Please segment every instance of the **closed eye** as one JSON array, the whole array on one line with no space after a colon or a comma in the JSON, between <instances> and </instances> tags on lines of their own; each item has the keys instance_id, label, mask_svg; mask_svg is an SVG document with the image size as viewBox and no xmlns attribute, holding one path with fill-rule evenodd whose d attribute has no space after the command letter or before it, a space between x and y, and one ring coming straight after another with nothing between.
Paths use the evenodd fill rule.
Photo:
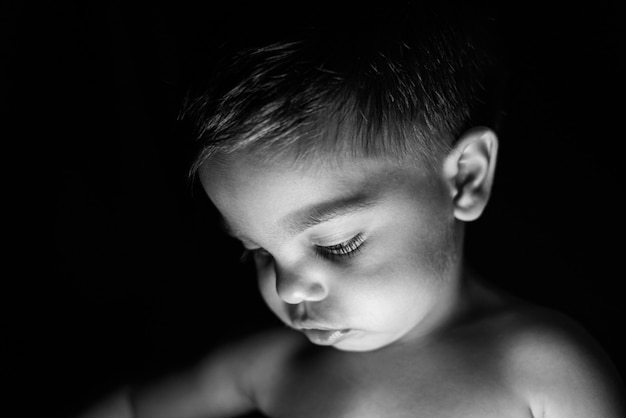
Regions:
<instances>
[{"instance_id":1,"label":"closed eye","mask_svg":"<svg viewBox=\"0 0 626 418\"><path fill-rule=\"evenodd\" d=\"M355 255L361 248L365 240L365 239L362 233L360 233L348 240L341 243L329 246L316 246L317 252L322 256L326 258L333 259L339 259L343 257L351 257Z\"/></svg>"}]
</instances>

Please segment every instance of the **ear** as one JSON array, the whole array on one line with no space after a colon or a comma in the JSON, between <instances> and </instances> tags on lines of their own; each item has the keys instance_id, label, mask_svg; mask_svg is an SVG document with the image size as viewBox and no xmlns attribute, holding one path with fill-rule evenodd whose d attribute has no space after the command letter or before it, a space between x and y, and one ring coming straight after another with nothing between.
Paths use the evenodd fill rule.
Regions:
<instances>
[{"instance_id":1,"label":"ear","mask_svg":"<svg viewBox=\"0 0 626 418\"><path fill-rule=\"evenodd\" d=\"M487 128L479 127L470 130L463 134L445 160L444 165L444 176L448 182L453 200L455 217L462 221L471 221L477 219L482 213L490 196L496 162L498 143L495 133Z\"/></svg>"}]
</instances>

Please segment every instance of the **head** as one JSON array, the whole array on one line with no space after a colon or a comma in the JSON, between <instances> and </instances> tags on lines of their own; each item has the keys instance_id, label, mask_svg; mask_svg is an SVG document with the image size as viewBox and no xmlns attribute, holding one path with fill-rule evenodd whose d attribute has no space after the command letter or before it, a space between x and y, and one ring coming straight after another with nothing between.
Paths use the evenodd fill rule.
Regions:
<instances>
[{"instance_id":1,"label":"head","mask_svg":"<svg viewBox=\"0 0 626 418\"><path fill-rule=\"evenodd\" d=\"M261 292L270 309L288 325L304 332L313 342L351 351L374 350L402 340L423 337L443 325L462 301L461 275L463 224L481 215L490 194L497 147L496 135L487 128L472 128L472 111L480 86L482 57L464 31L430 17L414 21L406 15L374 31L314 29L297 39L289 39L243 50L222 67L208 90L190 102L185 114L195 118L200 148L192 169L224 219L229 231L242 242L254 260Z\"/></svg>"}]
</instances>

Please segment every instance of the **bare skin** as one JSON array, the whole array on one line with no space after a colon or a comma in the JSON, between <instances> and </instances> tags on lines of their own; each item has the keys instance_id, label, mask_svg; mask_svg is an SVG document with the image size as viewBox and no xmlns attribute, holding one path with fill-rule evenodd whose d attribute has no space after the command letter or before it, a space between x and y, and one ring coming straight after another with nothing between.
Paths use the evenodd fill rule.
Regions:
<instances>
[{"instance_id":1,"label":"bare skin","mask_svg":"<svg viewBox=\"0 0 626 418\"><path fill-rule=\"evenodd\" d=\"M269 387L258 394L258 402L267 415L273 417L297 416L302 417L422 417L444 416L475 417L529 417L529 404L507 380L496 359L500 359L504 350L498 337L504 322L512 321L510 311L501 300L482 294L465 313L448 331L417 342L393 345L372 352L348 353L332 349L312 347L298 340L286 345L291 350L275 359L280 363L273 368L285 371Z\"/></svg>"},{"instance_id":2,"label":"bare skin","mask_svg":"<svg viewBox=\"0 0 626 418\"><path fill-rule=\"evenodd\" d=\"M478 417L482 418L535 417L622 417L624 412L622 386L609 361L584 331L568 319L554 312L534 307L474 283L467 286L469 300L463 313L448 328L427 338L395 344L373 351L349 352L311 344L306 337L296 331L285 329L265 332L220 350L188 374L138 393L135 399L136 417L235 417L256 409L271 418L290 417L368 418L381 417ZM188 415L172 415L186 409L190 410Z\"/></svg>"},{"instance_id":3,"label":"bare skin","mask_svg":"<svg viewBox=\"0 0 626 418\"><path fill-rule=\"evenodd\" d=\"M463 224L480 217L489 197L498 142L490 130L476 129L463 136L435 174L409 161L347 160L339 164L322 163L300 168L260 162L254 155L239 155L216 161L201 174L202 184L232 232L254 256L261 294L270 309L285 323L286 329L264 333L216 350L201 364L186 373L132 394L133 410L121 403L116 413L111 407L85 417L185 418L235 417L256 409L273 418L288 417L360 418L381 417L615 418L626 416L620 380L598 346L577 326L562 316L527 304L488 288L466 270L462 259Z\"/></svg>"}]
</instances>

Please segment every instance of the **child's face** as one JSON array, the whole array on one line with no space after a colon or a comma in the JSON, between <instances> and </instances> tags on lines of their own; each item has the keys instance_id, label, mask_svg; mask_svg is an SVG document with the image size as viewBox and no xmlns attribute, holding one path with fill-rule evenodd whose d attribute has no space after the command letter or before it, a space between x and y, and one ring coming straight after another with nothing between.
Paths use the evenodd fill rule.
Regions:
<instances>
[{"instance_id":1,"label":"child's face","mask_svg":"<svg viewBox=\"0 0 626 418\"><path fill-rule=\"evenodd\" d=\"M238 156L206 164L200 175L204 188L223 216L229 228L254 255L261 293L272 311L288 325L303 332L314 343L351 351L373 350L397 341L424 335L436 327L454 306L457 289L457 245L452 202L447 184L435 175L408 163L402 164L371 160L346 161L333 165L321 163L301 168L291 165L259 164L253 155Z\"/></svg>"}]
</instances>

